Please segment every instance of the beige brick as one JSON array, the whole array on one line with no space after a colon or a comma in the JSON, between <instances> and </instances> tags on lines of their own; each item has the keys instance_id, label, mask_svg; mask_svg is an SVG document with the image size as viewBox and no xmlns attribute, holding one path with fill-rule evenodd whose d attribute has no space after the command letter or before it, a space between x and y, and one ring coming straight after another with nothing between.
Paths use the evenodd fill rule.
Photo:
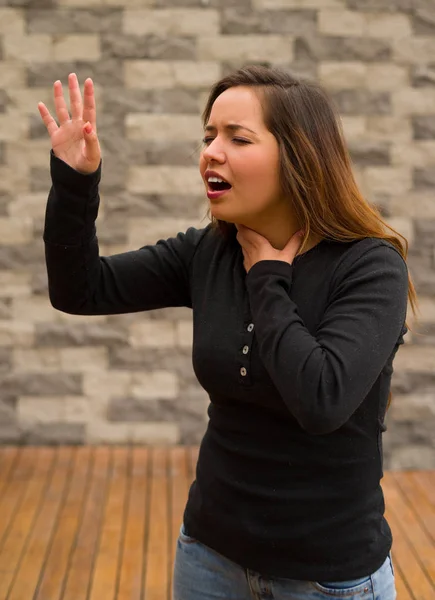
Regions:
<instances>
[{"instance_id":1,"label":"beige brick","mask_svg":"<svg viewBox=\"0 0 435 600\"><path fill-rule=\"evenodd\" d=\"M415 141L411 143L405 143L405 142L393 144L391 148L392 165L408 165L420 168L433 166L435 169L435 141L429 140L425 140L423 141Z\"/></svg>"},{"instance_id":2,"label":"beige brick","mask_svg":"<svg viewBox=\"0 0 435 600\"><path fill-rule=\"evenodd\" d=\"M87 426L87 442L91 444L112 443L127 443L148 444L152 445L159 444L174 444L178 443L180 437L179 430L179 426L175 423L150 422L146 423L123 423L115 424L102 421L90 421Z\"/></svg>"},{"instance_id":3,"label":"beige brick","mask_svg":"<svg viewBox=\"0 0 435 600\"><path fill-rule=\"evenodd\" d=\"M164 166L157 166L132 167L128 168L127 188L130 192L137 193L150 193L173 194L187 195L204 193L204 186L196 167Z\"/></svg>"},{"instance_id":4,"label":"beige brick","mask_svg":"<svg viewBox=\"0 0 435 600\"><path fill-rule=\"evenodd\" d=\"M59 62L64 61L82 60L89 61L96 61L101 59L101 55L100 40L98 35L88 34L81 34L79 35L68 35L56 36L53 41L54 59Z\"/></svg>"},{"instance_id":5,"label":"beige brick","mask_svg":"<svg viewBox=\"0 0 435 600\"><path fill-rule=\"evenodd\" d=\"M60 354L58 348L14 348L12 356L14 371L18 373L39 373L56 372L60 370Z\"/></svg>"},{"instance_id":6,"label":"beige brick","mask_svg":"<svg viewBox=\"0 0 435 600\"><path fill-rule=\"evenodd\" d=\"M109 6L114 7L112 6L127 8L137 8L152 7L156 5L156 0L102 0L102 4L105 6Z\"/></svg>"},{"instance_id":7,"label":"beige brick","mask_svg":"<svg viewBox=\"0 0 435 600\"><path fill-rule=\"evenodd\" d=\"M396 470L400 471L420 469L423 470L435 470L435 454L433 448L423 446L421 442L414 444L405 443L403 447L397 446L392 453L389 463L389 470L393 471Z\"/></svg>"},{"instance_id":8,"label":"beige brick","mask_svg":"<svg viewBox=\"0 0 435 600\"><path fill-rule=\"evenodd\" d=\"M268 61L284 61L289 62L293 60L293 40L288 36L264 35L223 35L214 37L198 37L198 54L202 60L207 60L211 61L215 60L222 61L228 60L249 61L262 61L266 56Z\"/></svg>"},{"instance_id":9,"label":"beige brick","mask_svg":"<svg viewBox=\"0 0 435 600\"><path fill-rule=\"evenodd\" d=\"M435 347L429 346L402 346L399 350L394 361L394 365L395 371L422 372L432 373L435 372Z\"/></svg>"},{"instance_id":10,"label":"beige brick","mask_svg":"<svg viewBox=\"0 0 435 600\"><path fill-rule=\"evenodd\" d=\"M410 85L410 80L409 71L407 67L396 65L389 63L373 63L367 65L367 72L365 86L372 90L389 92L393 90L401 89Z\"/></svg>"},{"instance_id":11,"label":"beige brick","mask_svg":"<svg viewBox=\"0 0 435 600\"><path fill-rule=\"evenodd\" d=\"M25 15L24 11L11 8L0 8L0 35L16 35L20 36L25 34L26 25L25 22Z\"/></svg>"},{"instance_id":12,"label":"beige brick","mask_svg":"<svg viewBox=\"0 0 435 600\"><path fill-rule=\"evenodd\" d=\"M28 166L24 163L22 163L15 166L0 166L0 192L5 192L14 195L19 193L28 192L30 184L30 175ZM1 224L1 217L0 222Z\"/></svg>"},{"instance_id":13,"label":"beige brick","mask_svg":"<svg viewBox=\"0 0 435 600\"><path fill-rule=\"evenodd\" d=\"M39 397L26 396L18 398L17 409L18 418L24 422L29 423L69 422L69 423L80 422L85 422L90 418L89 401L87 398L79 396Z\"/></svg>"},{"instance_id":14,"label":"beige brick","mask_svg":"<svg viewBox=\"0 0 435 600\"><path fill-rule=\"evenodd\" d=\"M345 137L348 140L358 140L366 135L366 131L367 125L366 118L362 116L342 116L341 119L342 124Z\"/></svg>"},{"instance_id":15,"label":"beige brick","mask_svg":"<svg viewBox=\"0 0 435 600\"><path fill-rule=\"evenodd\" d=\"M365 15L367 23L366 32L369 37L380 38L401 39L412 35L413 31L410 18L404 14L387 14L378 13Z\"/></svg>"},{"instance_id":16,"label":"beige brick","mask_svg":"<svg viewBox=\"0 0 435 600\"><path fill-rule=\"evenodd\" d=\"M93 373L92 372L106 371L109 367L108 349L104 347L85 347L77 347L63 348L59 350L60 362L60 370L64 372Z\"/></svg>"},{"instance_id":17,"label":"beige brick","mask_svg":"<svg viewBox=\"0 0 435 600\"><path fill-rule=\"evenodd\" d=\"M50 322L55 318L56 311L51 305L48 296L31 296L29 297L22 297L14 298L12 302L12 318L16 320L23 320L31 323Z\"/></svg>"},{"instance_id":18,"label":"beige brick","mask_svg":"<svg viewBox=\"0 0 435 600\"><path fill-rule=\"evenodd\" d=\"M364 179L368 188L375 193L384 193L393 195L398 194L402 194L411 189L412 185L412 173L410 168L380 167L369 167L365 170Z\"/></svg>"},{"instance_id":19,"label":"beige brick","mask_svg":"<svg viewBox=\"0 0 435 600\"><path fill-rule=\"evenodd\" d=\"M191 348L193 343L193 327L192 320L184 321L178 321L176 324L176 342L179 347L187 348Z\"/></svg>"},{"instance_id":20,"label":"beige brick","mask_svg":"<svg viewBox=\"0 0 435 600\"><path fill-rule=\"evenodd\" d=\"M0 346L29 347L34 344L34 324L7 320L0 320Z\"/></svg>"},{"instance_id":21,"label":"beige brick","mask_svg":"<svg viewBox=\"0 0 435 600\"><path fill-rule=\"evenodd\" d=\"M19 62L8 62L2 61L0 64L0 81L2 86L6 89L22 88L26 87L27 82L26 77L26 70L25 65Z\"/></svg>"},{"instance_id":22,"label":"beige brick","mask_svg":"<svg viewBox=\"0 0 435 600\"><path fill-rule=\"evenodd\" d=\"M130 333L129 338L130 342L133 347L174 347L176 343L175 330L174 322L163 320L150 320L144 322L132 324L129 329Z\"/></svg>"},{"instance_id":23,"label":"beige brick","mask_svg":"<svg viewBox=\"0 0 435 600\"><path fill-rule=\"evenodd\" d=\"M3 36L4 57L8 60L20 60L26 62L50 62L53 58L52 53L53 49L51 36L44 34L14 35L8 34Z\"/></svg>"},{"instance_id":24,"label":"beige brick","mask_svg":"<svg viewBox=\"0 0 435 600\"><path fill-rule=\"evenodd\" d=\"M27 117L23 116L19 111L11 111L6 114L0 114L0 141L20 141L28 136L29 124Z\"/></svg>"},{"instance_id":25,"label":"beige brick","mask_svg":"<svg viewBox=\"0 0 435 600\"><path fill-rule=\"evenodd\" d=\"M435 298L427 297L419 295L419 308L420 312L419 317L420 321L428 323L435 323Z\"/></svg>"},{"instance_id":26,"label":"beige brick","mask_svg":"<svg viewBox=\"0 0 435 600\"><path fill-rule=\"evenodd\" d=\"M148 423L139 423L131 424L129 430L129 441L138 444L161 445L173 445L178 443L180 439L180 428L177 423L159 422L150 422Z\"/></svg>"},{"instance_id":27,"label":"beige brick","mask_svg":"<svg viewBox=\"0 0 435 600\"><path fill-rule=\"evenodd\" d=\"M396 62L408 65L418 64L426 64L430 60L429 57L435 56L435 37L431 36L420 36L414 37L410 36L405 38L394 40L392 47L393 51L393 61Z\"/></svg>"},{"instance_id":28,"label":"beige brick","mask_svg":"<svg viewBox=\"0 0 435 600\"><path fill-rule=\"evenodd\" d=\"M366 25L366 20L363 14L355 11L339 10L320 10L318 14L318 21L319 31L325 35L342 36L355 36L359 37L365 35Z\"/></svg>"},{"instance_id":29,"label":"beige brick","mask_svg":"<svg viewBox=\"0 0 435 600\"><path fill-rule=\"evenodd\" d=\"M6 218L0 217L0 240L3 245L18 245L30 242L33 238L33 225L32 221L29 217L15 218Z\"/></svg>"},{"instance_id":30,"label":"beige brick","mask_svg":"<svg viewBox=\"0 0 435 600\"><path fill-rule=\"evenodd\" d=\"M392 93L392 103L394 113L398 116L405 116L431 114L433 112L435 104L435 89L431 88L406 88Z\"/></svg>"},{"instance_id":31,"label":"beige brick","mask_svg":"<svg viewBox=\"0 0 435 600\"><path fill-rule=\"evenodd\" d=\"M20 217L43 218L44 216L46 203L47 201L47 193L25 193L17 196L8 204L8 213L11 217L22 218Z\"/></svg>"},{"instance_id":32,"label":"beige brick","mask_svg":"<svg viewBox=\"0 0 435 600\"><path fill-rule=\"evenodd\" d=\"M171 141L175 140L198 141L198 144L202 138L202 126L199 116L182 115L150 114L131 113L126 116L126 125L127 137L134 140L138 139L155 141L166 140Z\"/></svg>"},{"instance_id":33,"label":"beige brick","mask_svg":"<svg viewBox=\"0 0 435 600\"><path fill-rule=\"evenodd\" d=\"M31 277L29 273L23 272L4 270L0 271L0 298L13 298L25 296L29 296L31 293Z\"/></svg>"},{"instance_id":34,"label":"beige brick","mask_svg":"<svg viewBox=\"0 0 435 600\"><path fill-rule=\"evenodd\" d=\"M253 5L256 10L270 10L293 9L313 9L336 8L344 8L346 4L345 0L253 0Z\"/></svg>"},{"instance_id":35,"label":"beige brick","mask_svg":"<svg viewBox=\"0 0 435 600\"><path fill-rule=\"evenodd\" d=\"M187 220L171 218L172 219L156 218L138 218L131 222L129 230L128 246L132 249L141 247L149 244L153 245L159 240L174 237L180 232L184 232L190 227L195 225L191 220Z\"/></svg>"},{"instance_id":36,"label":"beige brick","mask_svg":"<svg viewBox=\"0 0 435 600\"><path fill-rule=\"evenodd\" d=\"M151 371L152 372L142 373L132 372L132 382L130 390L131 395L135 398L146 399L153 399L157 398L166 399L173 399L177 397L178 391L178 379L175 373L161 370Z\"/></svg>"},{"instance_id":37,"label":"beige brick","mask_svg":"<svg viewBox=\"0 0 435 600\"><path fill-rule=\"evenodd\" d=\"M324 62L319 65L319 78L322 84L331 89L346 89L365 86L367 77L367 65L361 62Z\"/></svg>"},{"instance_id":38,"label":"beige brick","mask_svg":"<svg viewBox=\"0 0 435 600\"><path fill-rule=\"evenodd\" d=\"M391 212L396 216L403 216L418 219L424 215L424 218L429 219L435 219L435 205L434 196L432 191L426 192L411 192L400 194L393 194L389 200Z\"/></svg>"},{"instance_id":39,"label":"beige brick","mask_svg":"<svg viewBox=\"0 0 435 600\"><path fill-rule=\"evenodd\" d=\"M208 88L220 77L221 69L220 65L214 62L174 61L160 61L136 60L134 61L126 60L124 64L125 80L125 84L127 88L149 89L162 89L175 87L192 88L204 87Z\"/></svg>"},{"instance_id":40,"label":"beige brick","mask_svg":"<svg viewBox=\"0 0 435 600\"><path fill-rule=\"evenodd\" d=\"M405 217L400 217L394 216L386 219L386 221L391 227L397 231L406 238L411 247L413 243L415 235L414 226L412 219Z\"/></svg>"},{"instance_id":41,"label":"beige brick","mask_svg":"<svg viewBox=\"0 0 435 600\"><path fill-rule=\"evenodd\" d=\"M48 134L47 138L35 140L29 140L9 141L6 147L5 161L8 166L16 166L20 160L26 163L27 166L32 167L46 168L48 174L49 168L49 155L51 146ZM42 204L43 211L45 207Z\"/></svg>"},{"instance_id":42,"label":"beige brick","mask_svg":"<svg viewBox=\"0 0 435 600\"><path fill-rule=\"evenodd\" d=\"M108 317L105 315L100 315L96 316L92 315L73 315L61 312L62 311L56 311L55 317L57 321L62 322L81 324L91 323L94 324L99 324L107 322Z\"/></svg>"},{"instance_id":43,"label":"beige brick","mask_svg":"<svg viewBox=\"0 0 435 600\"><path fill-rule=\"evenodd\" d=\"M124 11L123 28L124 33L131 35L148 35L158 33L162 36L182 36L201 35L205 31L210 35L214 35L219 33L219 12L216 10L205 9L199 10L186 8L182 9L172 8L170 9L140 10L130 10L128 9Z\"/></svg>"},{"instance_id":44,"label":"beige brick","mask_svg":"<svg viewBox=\"0 0 435 600\"><path fill-rule=\"evenodd\" d=\"M366 119L368 133L372 139L382 141L392 142L407 141L411 141L413 138L412 126L410 120L399 117L391 116L371 116Z\"/></svg>"},{"instance_id":45,"label":"beige brick","mask_svg":"<svg viewBox=\"0 0 435 600\"><path fill-rule=\"evenodd\" d=\"M84 373L83 378L83 390L85 395L91 398L97 398L106 399L110 397L119 397L128 396L132 378L132 373L127 371L116 371L113 370L105 372L92 372Z\"/></svg>"},{"instance_id":46,"label":"beige brick","mask_svg":"<svg viewBox=\"0 0 435 600\"><path fill-rule=\"evenodd\" d=\"M26 88L22 89L12 88L7 90L9 99L8 112L13 112L17 111L20 113L30 114L34 115L37 111L37 106L38 102L42 102L49 107L52 100L52 91L46 88ZM53 110L51 114L55 114Z\"/></svg>"}]
</instances>

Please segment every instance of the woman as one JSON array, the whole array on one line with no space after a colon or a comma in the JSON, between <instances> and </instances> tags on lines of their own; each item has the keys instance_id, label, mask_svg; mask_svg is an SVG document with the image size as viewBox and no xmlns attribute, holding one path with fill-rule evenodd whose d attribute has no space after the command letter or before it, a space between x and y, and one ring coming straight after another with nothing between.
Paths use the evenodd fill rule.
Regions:
<instances>
[{"instance_id":1,"label":"woman","mask_svg":"<svg viewBox=\"0 0 435 600\"><path fill-rule=\"evenodd\" d=\"M174 576L174 600L245 599L305 600L331 598L392 600L396 596L391 555L392 535L383 515L382 472L382 439L394 356L403 341L408 296L414 308L417 300L405 263L407 246L362 197L356 185L338 119L325 92L313 83L303 82L277 70L251 66L224 78L213 87L203 115L205 136L199 167L208 198L212 223L200 230L192 228L158 244L115 256L99 257L95 227L101 166L92 80L85 81L83 105L76 76L69 76L70 118L59 81L53 84L58 126L42 103L38 108L52 140L51 168L53 184L49 195L44 236L51 303L60 310L75 314L116 314L179 305L193 308L194 330L193 361L196 376L210 396L209 423L199 451L196 480L191 487L178 542Z\"/></svg>"}]
</instances>

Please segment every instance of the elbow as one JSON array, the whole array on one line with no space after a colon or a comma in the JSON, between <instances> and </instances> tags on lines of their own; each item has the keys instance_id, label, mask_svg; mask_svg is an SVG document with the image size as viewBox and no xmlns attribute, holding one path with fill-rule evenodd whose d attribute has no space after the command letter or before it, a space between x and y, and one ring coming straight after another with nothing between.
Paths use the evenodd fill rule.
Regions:
<instances>
[{"instance_id":1,"label":"elbow","mask_svg":"<svg viewBox=\"0 0 435 600\"><path fill-rule=\"evenodd\" d=\"M53 293L53 291L49 290L49 299L51 304L53 308L59 311L67 314L76 315L82 315L87 314L84 305L79 306L78 304L74 305L71 301L61 295Z\"/></svg>"}]
</instances>

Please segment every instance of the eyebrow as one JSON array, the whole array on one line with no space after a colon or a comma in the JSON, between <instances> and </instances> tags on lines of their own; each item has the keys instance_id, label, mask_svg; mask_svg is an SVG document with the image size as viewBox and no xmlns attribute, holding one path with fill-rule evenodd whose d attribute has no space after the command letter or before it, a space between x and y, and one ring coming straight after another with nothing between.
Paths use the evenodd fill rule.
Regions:
<instances>
[{"instance_id":1,"label":"eyebrow","mask_svg":"<svg viewBox=\"0 0 435 600\"><path fill-rule=\"evenodd\" d=\"M258 137L258 134L254 131L245 126L243 126L239 124L228 124L224 126L225 131L226 130L233 131L237 131L241 129L247 130L253 134ZM217 130L216 126L208 125L204 128L206 132L211 131L215 131Z\"/></svg>"}]
</instances>

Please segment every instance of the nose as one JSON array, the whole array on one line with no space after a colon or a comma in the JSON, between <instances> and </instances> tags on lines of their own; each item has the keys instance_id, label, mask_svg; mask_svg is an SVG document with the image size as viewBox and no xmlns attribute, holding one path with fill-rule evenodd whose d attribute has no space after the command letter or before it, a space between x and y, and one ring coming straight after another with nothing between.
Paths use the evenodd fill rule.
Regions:
<instances>
[{"instance_id":1,"label":"nose","mask_svg":"<svg viewBox=\"0 0 435 600\"><path fill-rule=\"evenodd\" d=\"M216 138L208 144L203 150L203 156L208 163L215 161L221 164L225 162L225 154L223 146L221 141L217 138Z\"/></svg>"}]
</instances>

